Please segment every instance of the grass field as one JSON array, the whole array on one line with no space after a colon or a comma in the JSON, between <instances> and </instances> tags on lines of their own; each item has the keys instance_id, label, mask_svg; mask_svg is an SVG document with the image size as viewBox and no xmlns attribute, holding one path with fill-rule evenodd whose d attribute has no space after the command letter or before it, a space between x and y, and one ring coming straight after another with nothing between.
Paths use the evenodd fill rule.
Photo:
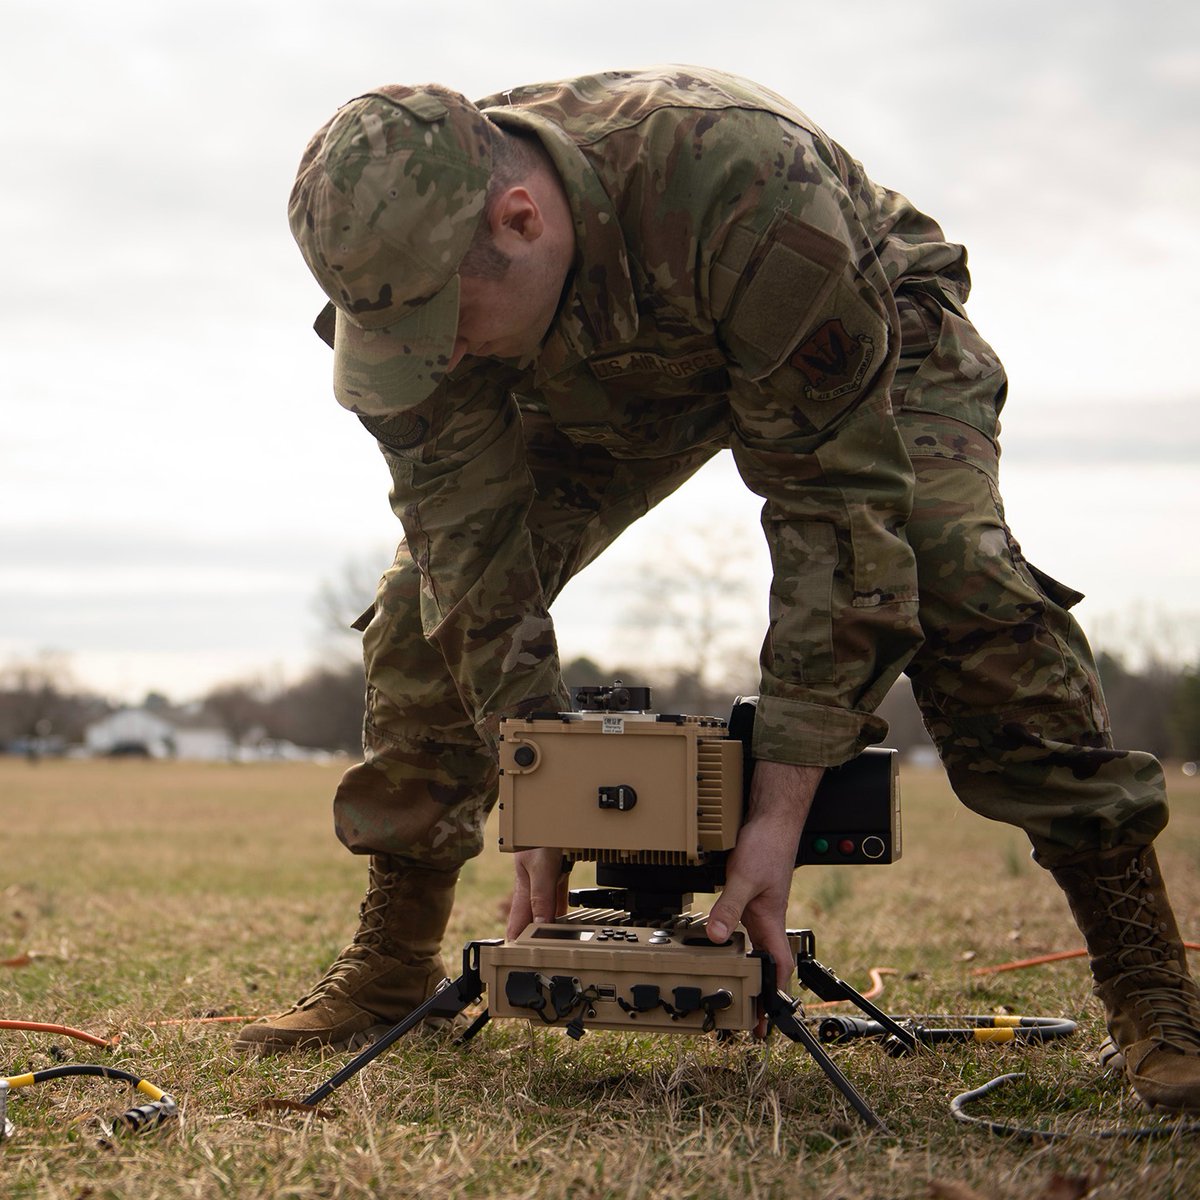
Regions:
<instances>
[{"instance_id":1,"label":"grass field","mask_svg":"<svg viewBox=\"0 0 1200 1200\"><path fill-rule=\"evenodd\" d=\"M1160 1125L1094 1064L1102 1026L1082 960L979 977L973 968L1079 946L1079 940L1053 882L1029 860L1021 835L961 810L937 773L904 771L905 853L901 863L883 868L805 868L795 879L792 922L816 929L819 958L863 990L871 967L892 967L880 1004L893 1013L1021 1013L1078 1019L1077 1036L1043 1046L950 1046L899 1060L864 1042L834 1051L840 1066L891 1127L894 1137L870 1136L803 1050L786 1042L592 1033L579 1042L517 1022L494 1022L462 1050L425 1036L405 1039L331 1097L326 1120L264 1106L269 1098L300 1099L347 1060L345 1054L242 1061L230 1049L236 1027L209 1018L275 1012L312 983L352 932L366 867L336 846L328 812L336 768L305 765L208 766L149 762L0 762L0 960L30 955L29 965L0 967L0 1018L60 1023L121 1040L111 1053L58 1035L0 1030L0 1076L71 1062L105 1062L146 1077L179 1099L182 1119L170 1129L99 1145L100 1120L135 1103L124 1084L65 1078L12 1092L8 1107L18 1131L0 1146L0 1176L6 1196L98 1200L110 1197L468 1197L871 1198L1200 1197L1200 1136L1133 1142L1098 1136L1119 1127ZM1159 847L1186 939L1200 941L1200 781L1173 772L1174 820ZM467 869L446 948L502 931L510 865L491 849ZM1069 1141L1021 1143L951 1119L950 1098L1005 1072L1026 1073L970 1110L997 1120L1075 1132Z\"/></svg>"}]
</instances>

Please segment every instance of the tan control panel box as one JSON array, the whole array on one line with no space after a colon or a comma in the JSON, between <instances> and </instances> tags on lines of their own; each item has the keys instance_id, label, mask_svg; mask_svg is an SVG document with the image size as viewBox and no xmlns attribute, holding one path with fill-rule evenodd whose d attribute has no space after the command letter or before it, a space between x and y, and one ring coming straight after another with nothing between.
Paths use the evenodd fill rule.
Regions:
<instances>
[{"instance_id":1,"label":"tan control panel box","mask_svg":"<svg viewBox=\"0 0 1200 1200\"><path fill-rule=\"evenodd\" d=\"M748 956L745 935L739 930L723 945L712 944L699 923L673 929L565 920L528 926L514 941L480 947L480 968L492 1017L518 1017L565 1027L574 1021L590 1029L660 1032L701 1032L707 1030L751 1030L756 1023L755 1000L762 990L762 961Z\"/></svg>"},{"instance_id":2,"label":"tan control panel box","mask_svg":"<svg viewBox=\"0 0 1200 1200\"><path fill-rule=\"evenodd\" d=\"M569 713L558 717L504 720L500 726L499 846L506 852L555 845L574 858L690 864L703 862L709 854L734 848L742 812L742 744L729 738L725 722L709 717L660 718L644 713Z\"/></svg>"}]
</instances>

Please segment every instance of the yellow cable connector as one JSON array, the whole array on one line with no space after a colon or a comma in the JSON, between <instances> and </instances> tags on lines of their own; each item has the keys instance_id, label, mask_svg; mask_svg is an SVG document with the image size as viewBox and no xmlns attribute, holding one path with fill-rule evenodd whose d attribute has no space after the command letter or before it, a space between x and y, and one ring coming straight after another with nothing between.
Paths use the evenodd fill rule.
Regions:
<instances>
[{"instance_id":1,"label":"yellow cable connector","mask_svg":"<svg viewBox=\"0 0 1200 1200\"><path fill-rule=\"evenodd\" d=\"M1003 1028L980 1028L973 1031L973 1040L982 1043L1003 1043L1015 1040L1016 1034L1013 1027Z\"/></svg>"}]
</instances>

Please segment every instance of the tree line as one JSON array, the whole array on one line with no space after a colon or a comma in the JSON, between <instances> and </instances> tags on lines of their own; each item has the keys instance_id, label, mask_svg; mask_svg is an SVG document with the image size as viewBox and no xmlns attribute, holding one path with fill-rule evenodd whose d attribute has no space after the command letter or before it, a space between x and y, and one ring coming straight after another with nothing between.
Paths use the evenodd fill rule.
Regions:
<instances>
[{"instance_id":1,"label":"tree line","mask_svg":"<svg viewBox=\"0 0 1200 1200\"><path fill-rule=\"evenodd\" d=\"M239 742L252 735L314 749L358 754L364 706L364 679L359 663L317 666L296 682L271 684L257 679L234 681L212 689L193 707ZM1200 761L1200 664L1177 666L1155 660L1135 669L1114 653L1100 653L1098 661L1118 745L1150 751L1163 759ZM0 669L0 748L14 753L31 752L55 753L82 743L85 729L118 706L75 685L62 659L46 656L33 662L11 663ZM651 686L656 711L727 716L736 693L755 691L752 671L740 688L737 680L713 684L695 667L656 670L604 664L580 656L564 664L564 676L570 686L623 682ZM887 744L905 752L929 743L906 681L902 678L879 710L891 726ZM166 698L151 696L147 705L166 714L172 708Z\"/></svg>"}]
</instances>

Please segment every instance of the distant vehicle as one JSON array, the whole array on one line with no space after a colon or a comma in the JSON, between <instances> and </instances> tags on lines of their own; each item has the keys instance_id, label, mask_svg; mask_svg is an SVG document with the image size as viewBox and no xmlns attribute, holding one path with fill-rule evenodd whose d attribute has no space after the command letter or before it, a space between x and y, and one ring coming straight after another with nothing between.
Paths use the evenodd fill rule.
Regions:
<instances>
[{"instance_id":1,"label":"distant vehicle","mask_svg":"<svg viewBox=\"0 0 1200 1200\"><path fill-rule=\"evenodd\" d=\"M152 757L151 751L145 743L136 741L121 741L113 744L106 752L105 756L112 758L144 758L148 759Z\"/></svg>"}]
</instances>

